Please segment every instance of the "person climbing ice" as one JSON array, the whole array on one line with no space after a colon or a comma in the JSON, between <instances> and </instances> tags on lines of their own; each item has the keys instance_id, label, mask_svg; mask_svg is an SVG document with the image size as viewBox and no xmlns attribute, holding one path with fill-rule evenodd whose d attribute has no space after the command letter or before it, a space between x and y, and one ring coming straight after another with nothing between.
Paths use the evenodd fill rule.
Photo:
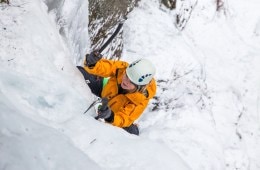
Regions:
<instances>
[{"instance_id":1,"label":"person climbing ice","mask_svg":"<svg viewBox=\"0 0 260 170\"><path fill-rule=\"evenodd\" d=\"M106 122L118 127L122 128L131 134L139 135L139 131L138 126L133 122L139 118L147 106L150 99L154 97L156 93L156 82L154 76L156 71L155 67L149 60L145 59L139 59L135 61L130 64L124 61L117 61L105 59L101 56L103 55L96 50L87 55L84 63L84 67L78 66L78 68L83 75L92 93L106 101L107 99L107 107L98 110L98 118L104 119Z\"/></svg>"}]
</instances>

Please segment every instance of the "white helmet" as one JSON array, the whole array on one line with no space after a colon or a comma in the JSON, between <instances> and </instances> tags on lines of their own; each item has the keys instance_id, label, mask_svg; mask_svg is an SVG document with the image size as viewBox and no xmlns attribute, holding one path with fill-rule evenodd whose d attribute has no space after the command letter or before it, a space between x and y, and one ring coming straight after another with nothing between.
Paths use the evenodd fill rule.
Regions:
<instances>
[{"instance_id":1,"label":"white helmet","mask_svg":"<svg viewBox=\"0 0 260 170\"><path fill-rule=\"evenodd\" d=\"M126 72L127 75L131 82L137 85L144 85L149 84L149 83L152 79L155 74L156 69L155 68L155 67L149 60L145 59L140 59L133 62L127 67Z\"/></svg>"}]
</instances>

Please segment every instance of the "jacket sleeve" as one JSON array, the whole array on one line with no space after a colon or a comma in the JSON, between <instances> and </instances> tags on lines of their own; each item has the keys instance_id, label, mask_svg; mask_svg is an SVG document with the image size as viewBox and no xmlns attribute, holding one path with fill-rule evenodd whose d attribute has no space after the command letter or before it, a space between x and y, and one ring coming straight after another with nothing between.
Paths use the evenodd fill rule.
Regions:
<instances>
[{"instance_id":1,"label":"jacket sleeve","mask_svg":"<svg viewBox=\"0 0 260 170\"><path fill-rule=\"evenodd\" d=\"M137 119L138 119L145 109L148 103L148 101L144 101L138 105L133 104L129 104L124 107L118 111L119 112L114 113L114 120L112 124L115 126L122 127L128 127Z\"/></svg>"},{"instance_id":2,"label":"jacket sleeve","mask_svg":"<svg viewBox=\"0 0 260 170\"><path fill-rule=\"evenodd\" d=\"M98 61L93 68L90 68L86 66L84 66L84 68L88 73L103 77L110 77L115 75L116 73L116 69L118 68L122 68L127 67L128 64L126 62L120 61L116 61L104 59L102 59Z\"/></svg>"}]
</instances>

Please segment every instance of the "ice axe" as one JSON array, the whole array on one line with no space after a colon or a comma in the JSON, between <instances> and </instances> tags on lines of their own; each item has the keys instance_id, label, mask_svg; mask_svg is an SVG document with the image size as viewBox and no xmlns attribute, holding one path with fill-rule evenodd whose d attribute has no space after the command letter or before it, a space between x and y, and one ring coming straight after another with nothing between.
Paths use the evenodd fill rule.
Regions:
<instances>
[{"instance_id":1,"label":"ice axe","mask_svg":"<svg viewBox=\"0 0 260 170\"><path fill-rule=\"evenodd\" d=\"M90 109L98 103L102 102L102 98L98 98L98 99L91 103L89 107L87 109L83 114L87 113Z\"/></svg>"},{"instance_id":2,"label":"ice axe","mask_svg":"<svg viewBox=\"0 0 260 170\"><path fill-rule=\"evenodd\" d=\"M105 111L105 110L109 108L107 108L108 106L108 99L106 98L102 98L101 101L102 105L98 108L98 112L101 111ZM95 118L96 120L99 119L99 115L98 114Z\"/></svg>"},{"instance_id":3,"label":"ice axe","mask_svg":"<svg viewBox=\"0 0 260 170\"><path fill-rule=\"evenodd\" d=\"M112 43L111 42L114 38L119 32L121 29L123 25L123 21L121 21L114 32L110 37L102 46L98 51L99 53L103 53L102 52L108 45L108 44Z\"/></svg>"}]
</instances>

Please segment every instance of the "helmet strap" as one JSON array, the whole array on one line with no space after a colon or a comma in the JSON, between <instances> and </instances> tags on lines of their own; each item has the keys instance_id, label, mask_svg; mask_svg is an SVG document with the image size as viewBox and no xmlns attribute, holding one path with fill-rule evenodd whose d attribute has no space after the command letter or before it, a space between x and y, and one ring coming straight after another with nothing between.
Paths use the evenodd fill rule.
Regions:
<instances>
[{"instance_id":1,"label":"helmet strap","mask_svg":"<svg viewBox=\"0 0 260 170\"><path fill-rule=\"evenodd\" d=\"M137 90L135 91L144 92L146 89L146 85L137 85Z\"/></svg>"}]
</instances>

